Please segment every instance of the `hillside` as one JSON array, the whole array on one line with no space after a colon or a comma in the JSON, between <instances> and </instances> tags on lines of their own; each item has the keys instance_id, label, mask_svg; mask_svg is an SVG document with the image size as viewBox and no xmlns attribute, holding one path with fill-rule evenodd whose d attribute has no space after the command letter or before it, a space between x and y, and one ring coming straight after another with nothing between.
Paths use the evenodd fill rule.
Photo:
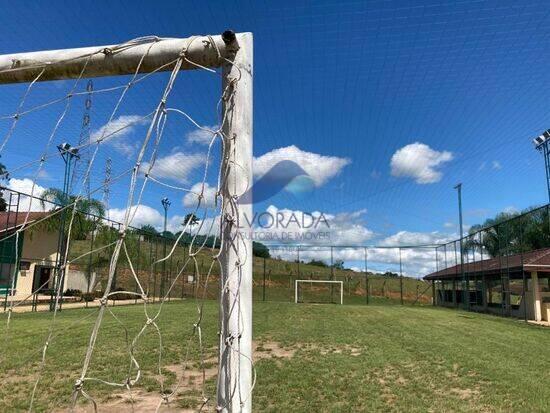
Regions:
<instances>
[{"instance_id":1,"label":"hillside","mask_svg":"<svg viewBox=\"0 0 550 413\"><path fill-rule=\"evenodd\" d=\"M356 272L349 269L334 268L304 263L292 262L277 258L269 258L253 257L254 296L256 300L264 300L264 274L265 276L265 301L294 301L294 281L298 279L337 280L343 282L346 301L355 303L366 302L366 278L364 272ZM206 248L196 254L196 267L188 257L188 248L177 246L171 258L164 263L155 264L152 269L150 265L163 256L164 245L158 242L129 238L127 243L134 270L138 273L142 285L147 284L159 295L161 290L165 292L183 264L187 264L182 277L176 281L171 296L193 295L194 292L190 277L198 270L203 282L212 262L211 258L218 250L211 251ZM370 295L375 299L384 298L391 301L400 300L400 278L368 272ZM112 247L81 258L73 263L73 268L85 271L98 272L99 290L105 283ZM431 298L431 289L425 281L403 276L403 296L405 301L414 301L419 297L419 302L429 302ZM117 287L133 291L136 287L125 256L121 255L117 272ZM71 260L91 250L91 240L72 241L70 252ZM219 276L219 266L213 265L210 274L208 295L214 297ZM329 287L322 285L314 288L313 292L323 300ZM96 249L109 242L95 240L93 248ZM166 274L166 281L162 283L162 274ZM170 251L170 245L165 248Z\"/></svg>"}]
</instances>

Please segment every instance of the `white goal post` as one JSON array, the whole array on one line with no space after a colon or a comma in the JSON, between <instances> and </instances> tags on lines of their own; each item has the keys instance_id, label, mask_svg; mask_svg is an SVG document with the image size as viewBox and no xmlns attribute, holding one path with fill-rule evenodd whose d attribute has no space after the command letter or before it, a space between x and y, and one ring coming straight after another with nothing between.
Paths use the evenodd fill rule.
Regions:
<instances>
[{"instance_id":1,"label":"white goal post","mask_svg":"<svg viewBox=\"0 0 550 413\"><path fill-rule=\"evenodd\" d=\"M183 39L147 37L114 46L112 45L0 55L0 84L72 79L171 71L181 63L181 70L205 68L221 68L221 88L224 96L222 112L225 155L221 165L227 176L220 188L222 199L220 233L224 241L221 248L219 359L219 373L217 385L217 411L230 412L250 412L253 381L252 343L252 241L249 222L252 215L251 198L241 205L238 198L249 188L252 175L252 117L253 40L252 33L237 33L226 31L222 35L208 36L195 36ZM98 318L102 316L106 307L102 304Z\"/></svg>"},{"instance_id":2,"label":"white goal post","mask_svg":"<svg viewBox=\"0 0 550 413\"><path fill-rule=\"evenodd\" d=\"M303 279L301 280L295 280L295 303L299 303L299 285L300 283L309 284L324 284L339 285L340 289L340 295L339 293L340 301L341 306L343 303L343 281L329 280L311 280Z\"/></svg>"}]
</instances>

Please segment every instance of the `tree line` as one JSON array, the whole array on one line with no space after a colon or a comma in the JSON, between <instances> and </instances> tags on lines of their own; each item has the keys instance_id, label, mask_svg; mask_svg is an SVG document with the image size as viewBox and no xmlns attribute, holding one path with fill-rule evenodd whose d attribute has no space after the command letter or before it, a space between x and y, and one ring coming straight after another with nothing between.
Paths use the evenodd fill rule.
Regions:
<instances>
[{"instance_id":1,"label":"tree line","mask_svg":"<svg viewBox=\"0 0 550 413\"><path fill-rule=\"evenodd\" d=\"M501 212L494 217L488 219L482 224L475 225L470 228L467 236L464 241L465 252L479 251L483 247L483 252L492 257L515 254L550 247L550 224L548 206L543 207L531 207L519 212Z\"/></svg>"}]
</instances>

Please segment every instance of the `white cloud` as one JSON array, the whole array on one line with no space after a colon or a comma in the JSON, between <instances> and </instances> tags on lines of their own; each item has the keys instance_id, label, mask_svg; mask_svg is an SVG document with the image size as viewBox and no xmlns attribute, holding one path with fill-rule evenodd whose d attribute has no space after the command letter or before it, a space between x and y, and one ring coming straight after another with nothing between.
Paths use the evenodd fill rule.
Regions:
<instances>
[{"instance_id":1,"label":"white cloud","mask_svg":"<svg viewBox=\"0 0 550 413\"><path fill-rule=\"evenodd\" d=\"M437 231L431 232L418 232L400 231L383 239L379 244L383 246L426 245L439 244L451 241L455 238L448 234L443 234Z\"/></svg>"},{"instance_id":2,"label":"white cloud","mask_svg":"<svg viewBox=\"0 0 550 413\"><path fill-rule=\"evenodd\" d=\"M505 213L510 214L518 214L520 212L519 209L514 206L508 206L503 209L504 214Z\"/></svg>"},{"instance_id":3,"label":"white cloud","mask_svg":"<svg viewBox=\"0 0 550 413\"><path fill-rule=\"evenodd\" d=\"M117 150L125 155L131 155L134 153L138 146L137 142L131 142L126 139L138 126L142 125L149 120L137 115L123 115L114 119L109 123L92 132L90 139L93 142L103 138Z\"/></svg>"},{"instance_id":4,"label":"white cloud","mask_svg":"<svg viewBox=\"0 0 550 413\"><path fill-rule=\"evenodd\" d=\"M219 129L219 125L213 125L211 126L205 126L203 127L210 130L199 129L195 129L186 135L188 143L195 143L203 145L209 145L215 135L210 131L216 131Z\"/></svg>"},{"instance_id":5,"label":"white cloud","mask_svg":"<svg viewBox=\"0 0 550 413\"><path fill-rule=\"evenodd\" d=\"M266 153L261 156L254 159L254 174L259 176L263 175L272 167L279 162L285 160L293 161L308 173L318 188L332 178L338 175L345 166L351 163L351 160L334 156L326 156L315 153L303 151L294 145L286 147L278 148Z\"/></svg>"},{"instance_id":6,"label":"white cloud","mask_svg":"<svg viewBox=\"0 0 550 413\"><path fill-rule=\"evenodd\" d=\"M492 162L492 168L496 170L500 170L502 167L499 161L495 160L493 161Z\"/></svg>"},{"instance_id":7,"label":"white cloud","mask_svg":"<svg viewBox=\"0 0 550 413\"><path fill-rule=\"evenodd\" d=\"M188 229L187 232L191 231L192 235L196 233L200 235L212 235L219 236L220 220L219 215L214 217L207 217L203 219L198 213L199 223L192 228ZM180 227L181 230L184 227ZM180 220L183 222L183 219Z\"/></svg>"},{"instance_id":8,"label":"white cloud","mask_svg":"<svg viewBox=\"0 0 550 413\"><path fill-rule=\"evenodd\" d=\"M131 208L132 214L135 214L130 224L133 227L139 228L145 225L150 225L160 232L164 229L164 213L160 210L143 204L135 205ZM193 233L197 232L200 234L218 234L219 218L208 218L203 219L203 224L195 225L192 229ZM167 219L167 230L174 233L183 230L184 215L173 215ZM123 222L127 208L113 208L108 210L107 216L112 220L118 222ZM198 218L202 218L201 214L197 213Z\"/></svg>"},{"instance_id":9,"label":"white cloud","mask_svg":"<svg viewBox=\"0 0 550 413\"><path fill-rule=\"evenodd\" d=\"M268 245L272 256L294 261L297 257L296 243L302 244L300 259L307 262L313 259L330 263L330 245L336 245L333 249L333 260L343 260L356 271L364 271L365 247L349 248L338 248L338 245L364 245L376 235L364 224L364 210L335 214L325 214L329 227L322 223L315 227L303 228L302 221L308 226L320 218L321 213L316 211L309 214L299 210L281 209L271 205L266 212L275 217L280 216L280 224L263 227L258 224L258 217L254 222L253 228L255 239ZM418 232L400 231L381 240L377 245L387 248L368 248L368 270L378 272L390 271L398 272L400 257L404 275L421 277L436 270L435 248L402 248L400 253L398 246L426 244L438 244L448 242L456 238L456 234L448 234L435 231L426 233ZM133 211L137 211L131 226L138 227L148 224L161 231L163 227L163 215L161 211L145 205L133 206ZM205 218L201 224L192 228L193 233L206 234L218 234L219 216ZM287 247L270 247L264 236L268 234L276 234L280 236L285 233L294 233L292 240L276 239L272 242L280 245L287 243ZM176 232L181 230L184 216L176 215L168 219L168 230ZM298 241L299 237L308 231L312 233L326 231L330 234L320 239L309 239ZM117 221L123 221L125 209L109 209L110 218ZM452 264L455 258L449 249L448 265ZM439 266L443 265L441 250ZM290 217L297 217L298 223Z\"/></svg>"},{"instance_id":10,"label":"white cloud","mask_svg":"<svg viewBox=\"0 0 550 413\"><path fill-rule=\"evenodd\" d=\"M33 184L32 180L28 178L21 179L11 178L7 186L10 189L30 195L32 191L33 197L41 197L46 189L38 184L34 185L34 193L32 188ZM52 209L53 205L46 204L44 209L42 207L40 201L36 199L32 199L28 196L21 196L19 203L19 211L28 211L30 206L30 211L42 211ZM8 203L9 201L9 194L5 193L4 197Z\"/></svg>"},{"instance_id":11,"label":"white cloud","mask_svg":"<svg viewBox=\"0 0 550 413\"><path fill-rule=\"evenodd\" d=\"M196 206L199 199L199 195L202 191L203 198L201 202L201 208L211 208L215 207L216 195L216 188L211 186L207 183L204 184L204 191L201 183L197 183L191 187L189 192L183 197L183 202L184 206L192 208Z\"/></svg>"},{"instance_id":12,"label":"white cloud","mask_svg":"<svg viewBox=\"0 0 550 413\"><path fill-rule=\"evenodd\" d=\"M445 222L443 225L444 228L450 228L448 229L455 228L456 228L456 224L452 222Z\"/></svg>"},{"instance_id":13,"label":"white cloud","mask_svg":"<svg viewBox=\"0 0 550 413\"><path fill-rule=\"evenodd\" d=\"M400 252L399 248L372 248L368 250L369 263L369 267L376 271L383 272L387 271L400 272L399 262L401 261L401 267L405 276L422 277L437 270L435 248L403 248Z\"/></svg>"},{"instance_id":14,"label":"white cloud","mask_svg":"<svg viewBox=\"0 0 550 413\"><path fill-rule=\"evenodd\" d=\"M393 155L390 162L391 170L391 174L396 177L410 177L414 179L416 183L423 184L434 183L440 181L443 173L436 168L453 159L453 154L448 151L439 152L422 143L416 142L415 143L407 145L397 150Z\"/></svg>"},{"instance_id":15,"label":"white cloud","mask_svg":"<svg viewBox=\"0 0 550 413\"><path fill-rule=\"evenodd\" d=\"M403 272L404 276L422 277L436 270L435 252L435 248L402 248L400 254L398 246L394 248L368 248L367 252L368 268L370 272L383 272L388 271L399 272L399 263L401 258ZM345 266L350 268L354 271L364 271L365 247L347 248L343 248L333 247L332 252L333 263L339 260L345 261ZM316 246L314 247L302 247L300 251L300 260L307 262L313 259L322 261L328 264L331 262L331 251L329 247ZM273 257L280 257L289 261L293 261L297 259L297 246L273 248L268 246ZM449 256L448 264L454 263L454 257ZM439 259L442 259L440 251ZM442 265L441 261L438 265Z\"/></svg>"},{"instance_id":16,"label":"white cloud","mask_svg":"<svg viewBox=\"0 0 550 413\"><path fill-rule=\"evenodd\" d=\"M374 233L365 226L363 219L366 210L355 211L349 213L327 214L316 211L310 213L298 210L280 209L272 205L263 212L256 212L252 220L254 236L256 240L264 243L287 244L334 245L346 245L361 244L373 237Z\"/></svg>"},{"instance_id":17,"label":"white cloud","mask_svg":"<svg viewBox=\"0 0 550 413\"><path fill-rule=\"evenodd\" d=\"M50 174L44 169L41 169L38 173L37 178L43 180L51 180L52 178Z\"/></svg>"},{"instance_id":18,"label":"white cloud","mask_svg":"<svg viewBox=\"0 0 550 413\"><path fill-rule=\"evenodd\" d=\"M157 229L161 229L163 225L163 216L157 209L141 204L131 207L131 213L135 214L130 226L138 227L138 228L144 225L152 225ZM108 210L108 217L112 220L123 223L126 212L126 208L113 208Z\"/></svg>"},{"instance_id":19,"label":"white cloud","mask_svg":"<svg viewBox=\"0 0 550 413\"><path fill-rule=\"evenodd\" d=\"M401 259L403 275L421 277L436 270L436 259L435 248L400 248L406 245L435 244L447 242L456 238L456 234L449 234L437 232L422 233L418 232L400 231L387 237L376 243L380 248L368 248L367 253L369 271L380 272L390 271L399 272L399 263ZM347 248L339 248L335 246L332 250L332 261L342 260L355 271L364 271L365 247ZM330 242L326 245L319 245L303 246L300 252L300 260L308 262L313 259L330 263L331 257ZM287 247L270 248L271 255L292 261L297 260L297 248L295 244ZM359 237L348 234L349 244L364 245L373 234L370 231L369 236ZM448 256L448 265L454 264L455 257ZM439 259L439 266L443 265L443 255L440 250Z\"/></svg>"},{"instance_id":20,"label":"white cloud","mask_svg":"<svg viewBox=\"0 0 550 413\"><path fill-rule=\"evenodd\" d=\"M393 271L396 271L401 259L404 275L419 276L423 276L436 270L436 256L434 247L423 248L417 247L415 248L400 248L387 248L369 249L369 256L372 262L382 265L394 265ZM421 245L430 245L443 244L451 241L457 238L457 234L442 233L437 231L431 232L420 232L400 231L385 238L378 243L380 246L391 247L399 247ZM439 259L443 259L440 255Z\"/></svg>"},{"instance_id":21,"label":"white cloud","mask_svg":"<svg viewBox=\"0 0 550 413\"><path fill-rule=\"evenodd\" d=\"M184 183L188 183L190 173L196 168L202 165L204 166L206 161L205 155L196 153L194 154L189 154L181 152L175 152L171 154L157 159L151 171L151 175L157 178L167 178ZM141 169L142 172L147 172L149 168L149 163L144 163Z\"/></svg>"}]
</instances>

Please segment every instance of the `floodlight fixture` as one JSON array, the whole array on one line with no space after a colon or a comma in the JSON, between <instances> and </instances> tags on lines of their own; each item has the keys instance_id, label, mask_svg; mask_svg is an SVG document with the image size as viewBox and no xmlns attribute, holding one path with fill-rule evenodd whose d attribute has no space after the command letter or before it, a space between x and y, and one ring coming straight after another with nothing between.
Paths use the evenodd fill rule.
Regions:
<instances>
[{"instance_id":1,"label":"floodlight fixture","mask_svg":"<svg viewBox=\"0 0 550 413\"><path fill-rule=\"evenodd\" d=\"M171 205L171 201L166 197L164 197L161 201L163 207L166 209Z\"/></svg>"},{"instance_id":2,"label":"floodlight fixture","mask_svg":"<svg viewBox=\"0 0 550 413\"><path fill-rule=\"evenodd\" d=\"M550 139L550 129L548 129L540 135L533 139L533 143L535 147L537 150L541 150L542 146Z\"/></svg>"},{"instance_id":3,"label":"floodlight fixture","mask_svg":"<svg viewBox=\"0 0 550 413\"><path fill-rule=\"evenodd\" d=\"M79 158L78 152L79 150L68 143L66 142L65 142L57 146L58 150L65 159L66 154L69 157L74 157Z\"/></svg>"},{"instance_id":4,"label":"floodlight fixture","mask_svg":"<svg viewBox=\"0 0 550 413\"><path fill-rule=\"evenodd\" d=\"M547 186L548 198L550 202L550 140L550 129L549 129L533 139L533 143L536 149L544 155L545 167Z\"/></svg>"}]
</instances>

